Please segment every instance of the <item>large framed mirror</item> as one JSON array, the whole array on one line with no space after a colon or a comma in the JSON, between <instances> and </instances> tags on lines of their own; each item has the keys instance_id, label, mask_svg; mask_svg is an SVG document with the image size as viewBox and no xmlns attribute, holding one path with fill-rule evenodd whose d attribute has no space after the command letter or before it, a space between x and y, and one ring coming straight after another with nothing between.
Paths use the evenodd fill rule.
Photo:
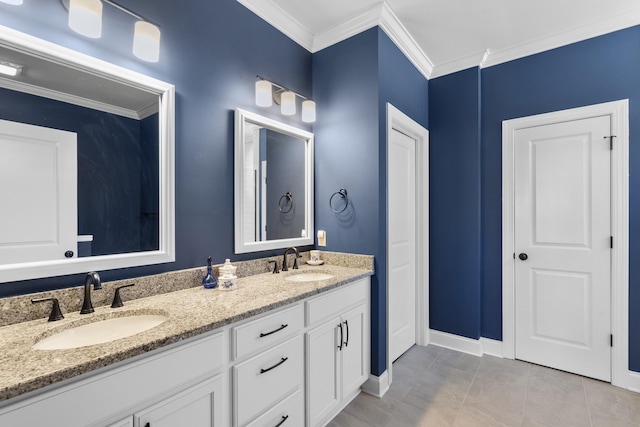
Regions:
<instances>
[{"instance_id":1,"label":"large framed mirror","mask_svg":"<svg viewBox=\"0 0 640 427\"><path fill-rule=\"evenodd\" d=\"M314 244L313 174L313 152L314 136L310 132L240 109L235 109L235 253L243 253Z\"/></svg>"},{"instance_id":2,"label":"large framed mirror","mask_svg":"<svg viewBox=\"0 0 640 427\"><path fill-rule=\"evenodd\" d=\"M0 76L0 240L0 282L5 282L170 262L175 260L174 225L174 86L158 80L5 27L0 26L0 64L16 70Z\"/></svg>"}]
</instances>

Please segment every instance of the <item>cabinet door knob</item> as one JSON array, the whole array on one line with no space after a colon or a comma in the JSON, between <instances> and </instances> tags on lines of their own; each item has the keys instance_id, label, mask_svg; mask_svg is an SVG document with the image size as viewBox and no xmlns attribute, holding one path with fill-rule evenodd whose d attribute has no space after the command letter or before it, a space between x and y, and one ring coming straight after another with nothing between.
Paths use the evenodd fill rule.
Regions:
<instances>
[{"instance_id":1,"label":"cabinet door knob","mask_svg":"<svg viewBox=\"0 0 640 427\"><path fill-rule=\"evenodd\" d=\"M523 261L526 261L528 259L528 255L525 253L520 253L519 255L519 259Z\"/></svg>"},{"instance_id":2,"label":"cabinet door knob","mask_svg":"<svg viewBox=\"0 0 640 427\"><path fill-rule=\"evenodd\" d=\"M340 350L342 350L343 346L343 338L344 340L343 334L343 330L342 323L339 323L338 326L340 329L340 338L339 345L336 347Z\"/></svg>"}]
</instances>

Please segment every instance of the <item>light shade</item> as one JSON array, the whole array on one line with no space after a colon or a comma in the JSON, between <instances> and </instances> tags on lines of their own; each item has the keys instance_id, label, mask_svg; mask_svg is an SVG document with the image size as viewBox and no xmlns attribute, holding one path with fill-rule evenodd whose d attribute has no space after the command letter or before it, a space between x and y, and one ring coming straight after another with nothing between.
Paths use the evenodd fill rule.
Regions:
<instances>
[{"instance_id":1,"label":"light shade","mask_svg":"<svg viewBox=\"0 0 640 427\"><path fill-rule=\"evenodd\" d=\"M305 100L302 104L302 111L301 116L303 122L312 123L316 121L316 105L314 101L310 100Z\"/></svg>"},{"instance_id":2,"label":"light shade","mask_svg":"<svg viewBox=\"0 0 640 427\"><path fill-rule=\"evenodd\" d=\"M102 2L99 0L70 0L69 7L69 19L68 23L69 27L78 33L91 38L98 38L101 36L102 22Z\"/></svg>"},{"instance_id":3,"label":"light shade","mask_svg":"<svg viewBox=\"0 0 640 427\"><path fill-rule=\"evenodd\" d=\"M296 97L295 93L290 91L282 92L281 99L281 113L284 115L294 115L296 112Z\"/></svg>"},{"instance_id":4,"label":"light shade","mask_svg":"<svg viewBox=\"0 0 640 427\"><path fill-rule=\"evenodd\" d=\"M0 0L2 2L13 5L21 5L23 2L23 0Z\"/></svg>"},{"instance_id":5,"label":"light shade","mask_svg":"<svg viewBox=\"0 0 640 427\"><path fill-rule=\"evenodd\" d=\"M270 107L273 102L272 89L272 85L269 81L263 80L258 80L255 84L255 91L256 105L263 107Z\"/></svg>"},{"instance_id":6,"label":"light shade","mask_svg":"<svg viewBox=\"0 0 640 427\"><path fill-rule=\"evenodd\" d=\"M143 60L150 62L156 62L159 60L160 40L161 34L158 27L146 21L137 21L134 29L133 50L134 55Z\"/></svg>"}]
</instances>

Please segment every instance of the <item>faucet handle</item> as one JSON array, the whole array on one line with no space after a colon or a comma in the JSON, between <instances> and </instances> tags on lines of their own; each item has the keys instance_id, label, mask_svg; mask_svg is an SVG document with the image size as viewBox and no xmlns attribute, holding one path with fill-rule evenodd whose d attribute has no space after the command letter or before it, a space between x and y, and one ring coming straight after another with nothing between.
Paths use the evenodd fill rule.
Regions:
<instances>
[{"instance_id":1,"label":"faucet handle","mask_svg":"<svg viewBox=\"0 0 640 427\"><path fill-rule=\"evenodd\" d=\"M134 286L136 284L134 283L126 285L120 286L115 289L115 292L114 297L111 306L111 308L115 308L122 307L123 303L120 294L120 289Z\"/></svg>"},{"instance_id":2,"label":"faucet handle","mask_svg":"<svg viewBox=\"0 0 640 427\"><path fill-rule=\"evenodd\" d=\"M278 261L276 260L269 260L268 263L274 263L274 267L272 273L273 274L278 274L280 273L279 268Z\"/></svg>"},{"instance_id":3,"label":"faucet handle","mask_svg":"<svg viewBox=\"0 0 640 427\"><path fill-rule=\"evenodd\" d=\"M53 302L52 306L52 310L48 320L49 322L54 321L60 320L64 318L60 308L58 299L50 297L48 298L32 299L31 302L36 303L48 301L52 301Z\"/></svg>"},{"instance_id":4,"label":"faucet handle","mask_svg":"<svg viewBox=\"0 0 640 427\"><path fill-rule=\"evenodd\" d=\"M298 264L298 259L303 257L301 256L303 255L299 255L297 252L295 255L293 266L292 268L295 269L299 269Z\"/></svg>"}]
</instances>

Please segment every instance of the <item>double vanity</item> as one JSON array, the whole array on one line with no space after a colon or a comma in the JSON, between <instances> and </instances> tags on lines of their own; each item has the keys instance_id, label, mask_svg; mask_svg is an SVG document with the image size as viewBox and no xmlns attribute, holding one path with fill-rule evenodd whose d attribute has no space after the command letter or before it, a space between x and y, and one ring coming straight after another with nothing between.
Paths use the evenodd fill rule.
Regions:
<instances>
[{"instance_id":1,"label":"double vanity","mask_svg":"<svg viewBox=\"0 0 640 427\"><path fill-rule=\"evenodd\" d=\"M161 426L165 425L216 426L314 426L326 423L355 396L369 376L369 312L370 275L374 273L372 256L326 254L336 262L318 266L305 265L279 274L263 273L238 278L236 291L208 290L200 286L132 300L125 298L124 307L98 306L92 314L67 313L61 321L48 322L46 318L4 326L0 331L0 426L40 425L89 426ZM134 335L88 346L72 333L62 348L50 350L36 349L50 338L81 329L85 325L98 328L119 319L126 323L133 319L155 319L160 323ZM157 287L162 288L162 275L157 275ZM269 268L265 259L263 271Z\"/></svg>"}]
</instances>

